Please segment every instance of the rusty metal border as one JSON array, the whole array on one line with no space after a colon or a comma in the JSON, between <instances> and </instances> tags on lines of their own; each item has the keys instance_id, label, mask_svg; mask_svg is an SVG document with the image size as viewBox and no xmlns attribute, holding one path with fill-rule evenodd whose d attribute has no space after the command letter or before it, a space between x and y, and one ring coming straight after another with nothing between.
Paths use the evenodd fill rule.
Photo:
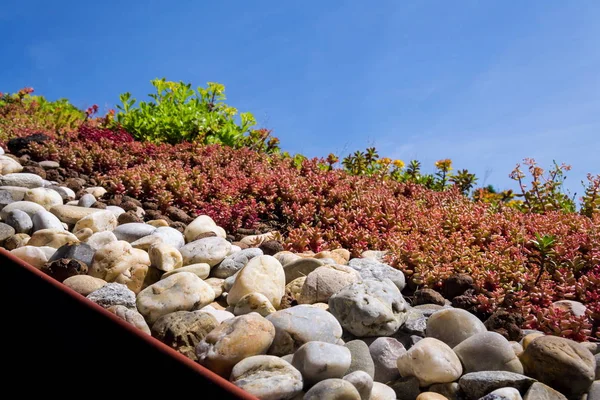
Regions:
<instances>
[{"instance_id":1,"label":"rusty metal border","mask_svg":"<svg viewBox=\"0 0 600 400\"><path fill-rule=\"evenodd\" d=\"M159 352L167 355L180 363L185 367L192 370L203 380L208 381L235 398L242 400L258 400L258 398L241 389L222 377L193 361L151 336L142 332L141 331L100 306L92 302L80 294L45 274L36 268L13 255L5 249L0 247L0 265L4 268L10 268L10 263L24 269L41 281L66 295L73 301L78 303L91 312L110 320L116 325L130 334L147 343ZM21 282L22 286L27 282Z\"/></svg>"}]
</instances>

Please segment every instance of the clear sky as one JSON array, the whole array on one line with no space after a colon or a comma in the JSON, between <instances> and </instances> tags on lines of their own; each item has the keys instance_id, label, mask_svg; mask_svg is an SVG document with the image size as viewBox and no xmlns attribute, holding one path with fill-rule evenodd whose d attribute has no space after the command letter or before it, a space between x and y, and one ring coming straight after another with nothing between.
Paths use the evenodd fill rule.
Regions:
<instances>
[{"instance_id":1,"label":"clear sky","mask_svg":"<svg viewBox=\"0 0 600 400\"><path fill-rule=\"evenodd\" d=\"M573 165L567 187L580 194L585 172L600 173L600 3L596 0L548 0L508 1L504 0L416 1L385 0L369 1L275 1L133 0L73 1L5 0L0 8L0 60L0 91L15 91L26 85L49 98L68 97L76 106L85 107L95 103L105 110L116 105L120 93L128 91L141 98L151 91L150 80L157 77L203 85L210 80L226 84L229 103L242 111L252 111L262 125L272 129L286 150L311 156L342 155L375 144L382 156L407 160L417 158L431 171L434 160L452 158L455 166L475 172L483 182L502 188L512 187L508 175L517 161L532 156L548 167L553 159Z\"/></svg>"}]
</instances>

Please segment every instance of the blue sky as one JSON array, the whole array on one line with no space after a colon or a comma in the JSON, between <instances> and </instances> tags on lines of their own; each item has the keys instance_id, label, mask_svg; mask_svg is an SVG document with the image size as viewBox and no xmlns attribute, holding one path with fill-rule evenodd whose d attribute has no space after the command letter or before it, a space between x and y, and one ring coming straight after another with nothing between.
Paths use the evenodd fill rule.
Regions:
<instances>
[{"instance_id":1,"label":"blue sky","mask_svg":"<svg viewBox=\"0 0 600 400\"><path fill-rule=\"evenodd\" d=\"M580 183L587 172L599 173L600 127L600 1L533 0L524 2L498 0L424 1L241 1L143 0L83 2L66 0L50 2L8 0L0 10L0 19L4 40L0 41L0 91L15 91L25 85L50 98L66 97L81 108L95 103L105 110L115 105L121 92L129 91L139 98L151 92L150 80L157 77L190 82L196 87L212 80L227 85L228 102L242 111L252 111L262 125L272 129L286 150L311 156L342 155L374 145L384 157L421 160L429 171L435 159L452 158L456 167L476 172L482 182L504 188L513 187L508 175L517 161L532 156L548 167L553 159L573 165L566 187L581 194Z\"/></svg>"}]
</instances>

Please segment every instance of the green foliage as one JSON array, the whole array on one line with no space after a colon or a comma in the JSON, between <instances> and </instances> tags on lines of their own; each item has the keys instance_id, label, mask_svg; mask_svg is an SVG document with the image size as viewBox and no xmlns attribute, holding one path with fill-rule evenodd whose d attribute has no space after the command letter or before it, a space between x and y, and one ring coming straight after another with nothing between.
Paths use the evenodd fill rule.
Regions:
<instances>
[{"instance_id":1,"label":"green foliage","mask_svg":"<svg viewBox=\"0 0 600 400\"><path fill-rule=\"evenodd\" d=\"M552 275L556 269L557 265L553 258L556 254L554 250L556 239L553 235L546 235L542 236L537 233L535 235L536 239L532 239L531 242L534 247L534 251L530 254L528 262L538 267L539 271L534 284L537 285L545 270Z\"/></svg>"},{"instance_id":2,"label":"green foliage","mask_svg":"<svg viewBox=\"0 0 600 400\"><path fill-rule=\"evenodd\" d=\"M582 181L582 185L584 186L584 194L581 199L581 213L591 218L594 214L598 214L600 211L600 175L593 176L593 175L588 173L587 175L588 183L587 187Z\"/></svg>"}]
</instances>

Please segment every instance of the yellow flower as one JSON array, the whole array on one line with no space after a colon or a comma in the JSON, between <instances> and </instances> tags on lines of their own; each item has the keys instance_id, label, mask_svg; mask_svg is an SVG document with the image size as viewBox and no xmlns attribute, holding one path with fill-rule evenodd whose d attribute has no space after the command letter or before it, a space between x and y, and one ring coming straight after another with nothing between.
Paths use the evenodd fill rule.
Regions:
<instances>
[{"instance_id":1,"label":"yellow flower","mask_svg":"<svg viewBox=\"0 0 600 400\"><path fill-rule=\"evenodd\" d=\"M444 159L435 162L435 167L441 170L450 171L452 168L452 160L450 159Z\"/></svg>"},{"instance_id":2,"label":"yellow flower","mask_svg":"<svg viewBox=\"0 0 600 400\"><path fill-rule=\"evenodd\" d=\"M400 169L404 168L405 164L402 160L401 160L398 159L393 161L393 165L398 169Z\"/></svg>"},{"instance_id":3,"label":"yellow flower","mask_svg":"<svg viewBox=\"0 0 600 400\"><path fill-rule=\"evenodd\" d=\"M391 159L386 157L379 159L378 162L379 164L384 165L389 165L391 163Z\"/></svg>"}]
</instances>

